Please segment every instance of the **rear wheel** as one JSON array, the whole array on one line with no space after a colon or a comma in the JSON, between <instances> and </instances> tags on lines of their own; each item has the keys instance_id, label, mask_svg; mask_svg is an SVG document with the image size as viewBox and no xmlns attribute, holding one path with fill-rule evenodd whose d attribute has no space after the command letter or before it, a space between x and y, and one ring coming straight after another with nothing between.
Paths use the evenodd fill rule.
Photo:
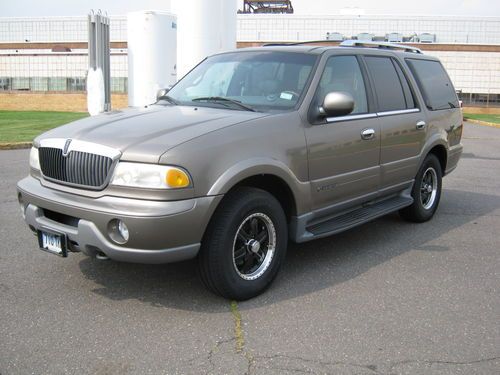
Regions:
<instances>
[{"instance_id":1,"label":"rear wheel","mask_svg":"<svg viewBox=\"0 0 500 375\"><path fill-rule=\"evenodd\" d=\"M210 223L204 238L198 260L201 278L207 287L215 293L231 299L242 300L251 298L259 294L267 288L275 277L285 257L288 236L286 218L280 203L271 194L259 189L243 187L237 189L226 196L216 211Z\"/></svg>"},{"instance_id":2,"label":"rear wheel","mask_svg":"<svg viewBox=\"0 0 500 375\"><path fill-rule=\"evenodd\" d=\"M433 216L439 204L441 194L442 182L442 172L440 163L437 157L433 154L429 154L424 161L416 177L412 191L412 196L414 200L412 205L399 211L402 218L409 221L416 222L424 222L430 220Z\"/></svg>"}]
</instances>

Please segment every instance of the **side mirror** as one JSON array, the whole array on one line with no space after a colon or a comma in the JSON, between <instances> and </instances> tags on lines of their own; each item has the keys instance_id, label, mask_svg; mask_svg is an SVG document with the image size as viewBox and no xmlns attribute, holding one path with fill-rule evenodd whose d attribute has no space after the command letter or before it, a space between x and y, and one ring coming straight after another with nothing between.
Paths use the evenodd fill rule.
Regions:
<instances>
[{"instance_id":1,"label":"side mirror","mask_svg":"<svg viewBox=\"0 0 500 375\"><path fill-rule=\"evenodd\" d=\"M171 88L171 86L166 87L168 88L163 88L158 90L157 93L156 97L157 101L161 99L162 97L167 96L167 95Z\"/></svg>"},{"instance_id":2,"label":"side mirror","mask_svg":"<svg viewBox=\"0 0 500 375\"><path fill-rule=\"evenodd\" d=\"M344 92L339 92L331 92L326 95L323 101L322 105L319 109L319 113L324 116L342 116L350 114L354 109L354 99L350 93Z\"/></svg>"}]
</instances>

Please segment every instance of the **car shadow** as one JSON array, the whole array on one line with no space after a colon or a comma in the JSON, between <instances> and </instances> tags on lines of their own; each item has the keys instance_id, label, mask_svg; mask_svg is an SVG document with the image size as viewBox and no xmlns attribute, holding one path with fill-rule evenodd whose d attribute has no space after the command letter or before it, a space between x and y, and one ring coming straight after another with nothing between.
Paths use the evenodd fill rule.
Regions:
<instances>
[{"instance_id":1,"label":"car shadow","mask_svg":"<svg viewBox=\"0 0 500 375\"><path fill-rule=\"evenodd\" d=\"M318 291L355 278L374 267L410 251L439 252L450 250L445 244L434 244L433 240L450 231L469 223L476 223L477 219L488 214L500 207L498 196L455 190L445 189L443 193L441 203L435 217L429 222L421 224L408 223L400 219L397 214L392 214L359 227L337 235L301 244L290 243L285 265L271 287L264 293L239 307L244 310L272 304ZM97 260L90 258L86 258L78 263L84 276L100 285L93 292L114 300L135 299L154 306L186 310L218 313L228 310L227 301L208 292L203 286L196 273L196 261L192 261L163 265L140 265Z\"/></svg>"}]
</instances>

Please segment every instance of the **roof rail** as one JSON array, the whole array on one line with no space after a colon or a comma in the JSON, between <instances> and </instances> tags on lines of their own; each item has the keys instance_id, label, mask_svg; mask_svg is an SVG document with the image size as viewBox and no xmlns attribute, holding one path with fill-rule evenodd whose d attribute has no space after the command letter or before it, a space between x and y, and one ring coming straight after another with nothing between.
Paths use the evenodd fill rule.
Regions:
<instances>
[{"instance_id":1,"label":"roof rail","mask_svg":"<svg viewBox=\"0 0 500 375\"><path fill-rule=\"evenodd\" d=\"M288 46L293 44L289 43L281 43L278 42L274 43L267 43L262 45L262 47L266 47L283 46Z\"/></svg>"},{"instance_id":2,"label":"roof rail","mask_svg":"<svg viewBox=\"0 0 500 375\"><path fill-rule=\"evenodd\" d=\"M340 43L340 47L365 47L385 49L402 50L413 53L422 54L422 51L418 48L410 46L399 44L384 42L369 41L351 40L346 40Z\"/></svg>"},{"instance_id":3,"label":"roof rail","mask_svg":"<svg viewBox=\"0 0 500 375\"><path fill-rule=\"evenodd\" d=\"M274 42L264 44L262 45L263 47L282 46L296 46L312 44L321 43L336 43L329 40L308 40L310 41L292 42L278 42L272 43Z\"/></svg>"}]
</instances>

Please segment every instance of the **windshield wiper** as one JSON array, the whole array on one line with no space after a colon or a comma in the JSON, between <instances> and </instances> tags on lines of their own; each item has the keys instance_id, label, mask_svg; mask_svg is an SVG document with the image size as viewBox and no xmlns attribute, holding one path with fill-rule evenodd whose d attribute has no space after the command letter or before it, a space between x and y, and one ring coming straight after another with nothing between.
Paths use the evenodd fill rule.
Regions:
<instances>
[{"instance_id":1,"label":"windshield wiper","mask_svg":"<svg viewBox=\"0 0 500 375\"><path fill-rule=\"evenodd\" d=\"M161 100L165 100L172 104L177 105L179 105L179 102L171 97L167 95L165 95L160 97L159 96L158 101Z\"/></svg>"},{"instance_id":2,"label":"windshield wiper","mask_svg":"<svg viewBox=\"0 0 500 375\"><path fill-rule=\"evenodd\" d=\"M204 101L211 102L209 101L216 102L226 102L234 104L248 111L256 112L255 111L255 109L251 108L251 107L244 104L239 101L224 97L218 96L210 96L206 97L200 97L192 99L192 101L196 102L197 101Z\"/></svg>"},{"instance_id":3,"label":"windshield wiper","mask_svg":"<svg viewBox=\"0 0 500 375\"><path fill-rule=\"evenodd\" d=\"M447 102L447 104L445 104L442 106L437 107L427 106L428 109L433 110L438 110L459 108L452 102Z\"/></svg>"}]
</instances>

